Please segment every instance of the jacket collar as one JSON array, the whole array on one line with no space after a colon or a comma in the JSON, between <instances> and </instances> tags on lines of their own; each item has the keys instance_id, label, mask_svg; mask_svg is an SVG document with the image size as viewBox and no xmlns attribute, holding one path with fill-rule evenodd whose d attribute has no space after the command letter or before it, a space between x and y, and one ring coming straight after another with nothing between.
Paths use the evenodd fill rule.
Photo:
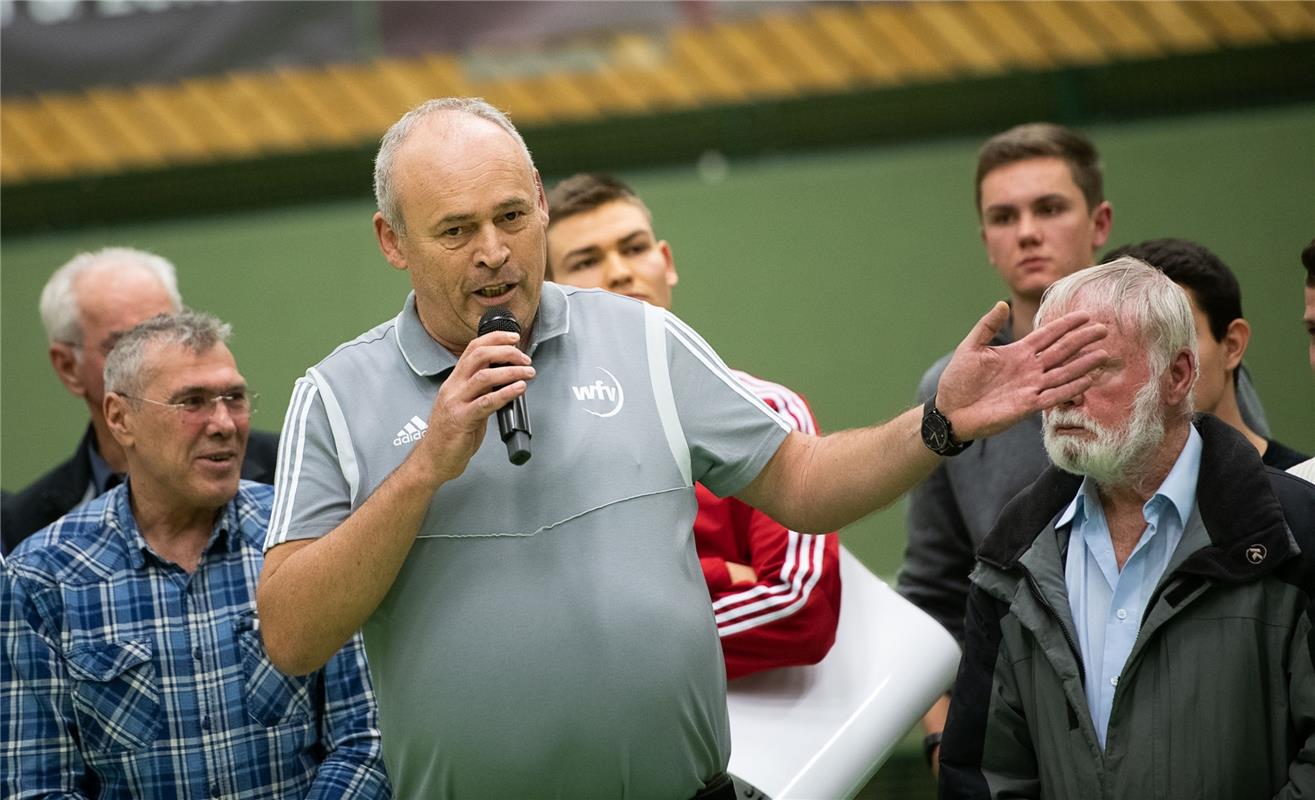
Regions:
<instances>
[{"instance_id":1,"label":"jacket collar","mask_svg":"<svg viewBox=\"0 0 1315 800\"><path fill-rule=\"evenodd\" d=\"M1281 507L1271 487L1259 454L1241 434L1209 414L1200 414L1192 421L1202 438L1201 468L1197 481L1196 505L1209 537L1209 544L1187 557L1177 571L1230 582L1253 580L1269 573L1300 552L1288 529ZM1010 570L1072 500L1083 478L1051 466L1031 485L1007 504L978 552L979 559L1001 569Z\"/></svg>"},{"instance_id":2,"label":"jacket collar","mask_svg":"<svg viewBox=\"0 0 1315 800\"><path fill-rule=\"evenodd\" d=\"M72 459L66 463L67 471L61 480L44 492L43 499L57 511L56 517L61 516L85 499L89 492L95 497L95 491L89 488L94 482L92 459L94 450L95 432L94 426L89 422L85 433Z\"/></svg>"},{"instance_id":3,"label":"jacket collar","mask_svg":"<svg viewBox=\"0 0 1315 800\"><path fill-rule=\"evenodd\" d=\"M399 349L410 368L419 376L434 376L453 368L458 358L435 341L430 335L419 318L414 290L408 295L403 309L397 318L397 340ZM531 343L527 352L532 355L539 344L567 332L569 328L569 308L566 294L558 285L545 281L542 286L540 302L530 334Z\"/></svg>"}]
</instances>

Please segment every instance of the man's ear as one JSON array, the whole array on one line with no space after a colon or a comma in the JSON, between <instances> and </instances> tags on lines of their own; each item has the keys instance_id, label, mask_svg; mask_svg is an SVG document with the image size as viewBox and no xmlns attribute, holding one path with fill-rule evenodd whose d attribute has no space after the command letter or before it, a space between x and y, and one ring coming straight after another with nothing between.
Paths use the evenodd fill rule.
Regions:
<instances>
[{"instance_id":1,"label":"man's ear","mask_svg":"<svg viewBox=\"0 0 1315 800\"><path fill-rule=\"evenodd\" d=\"M388 262L397 269L406 271L407 267L405 258L400 249L399 242L400 236L384 217L381 212L377 211L372 219L378 243L381 250Z\"/></svg>"},{"instance_id":2,"label":"man's ear","mask_svg":"<svg viewBox=\"0 0 1315 800\"><path fill-rule=\"evenodd\" d=\"M1196 357L1190 348L1183 347L1171 359L1167 372L1164 400L1166 406L1176 408L1190 395L1197 377L1197 368Z\"/></svg>"},{"instance_id":3,"label":"man's ear","mask_svg":"<svg viewBox=\"0 0 1315 800\"><path fill-rule=\"evenodd\" d=\"M1242 360L1248 346L1251 333L1250 325L1244 319L1238 318L1230 322L1220 343L1225 353L1225 366L1230 371L1236 369Z\"/></svg>"},{"instance_id":4,"label":"man's ear","mask_svg":"<svg viewBox=\"0 0 1315 800\"><path fill-rule=\"evenodd\" d=\"M128 399L119 394L107 391L104 395L102 409L107 426L119 445L127 451L134 440L131 422L129 403Z\"/></svg>"},{"instance_id":5,"label":"man's ear","mask_svg":"<svg viewBox=\"0 0 1315 800\"><path fill-rule=\"evenodd\" d=\"M1092 216L1093 230L1092 245L1094 250L1101 248L1107 243L1112 226L1112 205L1107 201L1102 201L1096 208Z\"/></svg>"},{"instance_id":6,"label":"man's ear","mask_svg":"<svg viewBox=\"0 0 1315 800\"><path fill-rule=\"evenodd\" d=\"M79 397L86 397L87 390L78 372L78 355L77 350L73 345L62 342L56 342L49 345L48 353L52 366L57 376L69 392Z\"/></svg>"},{"instance_id":7,"label":"man's ear","mask_svg":"<svg viewBox=\"0 0 1315 800\"><path fill-rule=\"evenodd\" d=\"M674 287L678 282L678 275L674 263L674 258L669 244L665 239L658 242L659 250L663 256L665 263L665 278L668 287Z\"/></svg>"},{"instance_id":8,"label":"man's ear","mask_svg":"<svg viewBox=\"0 0 1315 800\"><path fill-rule=\"evenodd\" d=\"M536 196L536 205L542 216L543 223L546 227L549 217L549 205L546 196L546 192L539 171L535 169L533 175L535 184Z\"/></svg>"}]
</instances>

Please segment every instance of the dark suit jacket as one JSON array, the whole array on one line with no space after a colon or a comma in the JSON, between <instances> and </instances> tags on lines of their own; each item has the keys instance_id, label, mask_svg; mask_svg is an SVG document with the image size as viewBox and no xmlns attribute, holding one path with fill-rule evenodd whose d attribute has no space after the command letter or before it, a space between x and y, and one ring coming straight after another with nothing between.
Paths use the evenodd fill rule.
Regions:
<instances>
[{"instance_id":1,"label":"dark suit jacket","mask_svg":"<svg viewBox=\"0 0 1315 800\"><path fill-rule=\"evenodd\" d=\"M74 508L84 497L92 480L90 453L94 431L90 425L73 457L57 466L21 491L0 500L0 553L8 554L25 538L58 519ZM252 429L250 433L241 474L241 478L273 485L278 445L278 435Z\"/></svg>"}]
</instances>

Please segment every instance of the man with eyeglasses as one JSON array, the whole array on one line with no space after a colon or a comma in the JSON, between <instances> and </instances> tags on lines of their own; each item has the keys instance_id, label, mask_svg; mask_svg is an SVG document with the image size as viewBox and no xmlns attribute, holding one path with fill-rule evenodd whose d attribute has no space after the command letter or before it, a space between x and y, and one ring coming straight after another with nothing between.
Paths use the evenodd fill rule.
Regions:
<instances>
[{"instance_id":1,"label":"man with eyeglasses","mask_svg":"<svg viewBox=\"0 0 1315 800\"><path fill-rule=\"evenodd\" d=\"M239 479L254 401L227 345L229 327L207 314L187 311L151 318L122 336L106 358L104 420L127 462L128 480L23 541L6 563L0 637L5 679L0 684L0 797L381 798L391 793L383 762L375 699L360 638L354 636L320 669L298 678L281 674L268 659L256 614L255 591L273 496L272 487Z\"/></svg>"},{"instance_id":2,"label":"man with eyeglasses","mask_svg":"<svg viewBox=\"0 0 1315 800\"><path fill-rule=\"evenodd\" d=\"M8 553L26 537L118 484L128 468L122 450L109 432L102 412L104 364L117 336L156 314L176 313L182 306L174 266L164 257L132 248L108 247L97 251L81 253L55 271L43 289L39 306L49 345L48 354L55 373L69 393L84 400L89 412L89 425L75 453L24 489L0 500L0 553ZM242 478L272 484L278 444L277 435L252 430L242 471Z\"/></svg>"}]
</instances>

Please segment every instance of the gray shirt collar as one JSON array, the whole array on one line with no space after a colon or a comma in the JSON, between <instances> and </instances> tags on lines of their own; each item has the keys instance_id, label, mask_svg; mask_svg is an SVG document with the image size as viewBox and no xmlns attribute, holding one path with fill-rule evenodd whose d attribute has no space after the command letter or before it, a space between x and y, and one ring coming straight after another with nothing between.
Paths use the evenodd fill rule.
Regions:
<instances>
[{"instance_id":1,"label":"gray shirt collar","mask_svg":"<svg viewBox=\"0 0 1315 800\"><path fill-rule=\"evenodd\" d=\"M403 309L397 318L397 340L402 356L413 371L419 376L433 376L451 369L458 358L432 338L419 318L414 290L408 295ZM569 307L565 292L556 284L544 281L529 350L531 355L540 343L566 333L569 329Z\"/></svg>"}]
</instances>

